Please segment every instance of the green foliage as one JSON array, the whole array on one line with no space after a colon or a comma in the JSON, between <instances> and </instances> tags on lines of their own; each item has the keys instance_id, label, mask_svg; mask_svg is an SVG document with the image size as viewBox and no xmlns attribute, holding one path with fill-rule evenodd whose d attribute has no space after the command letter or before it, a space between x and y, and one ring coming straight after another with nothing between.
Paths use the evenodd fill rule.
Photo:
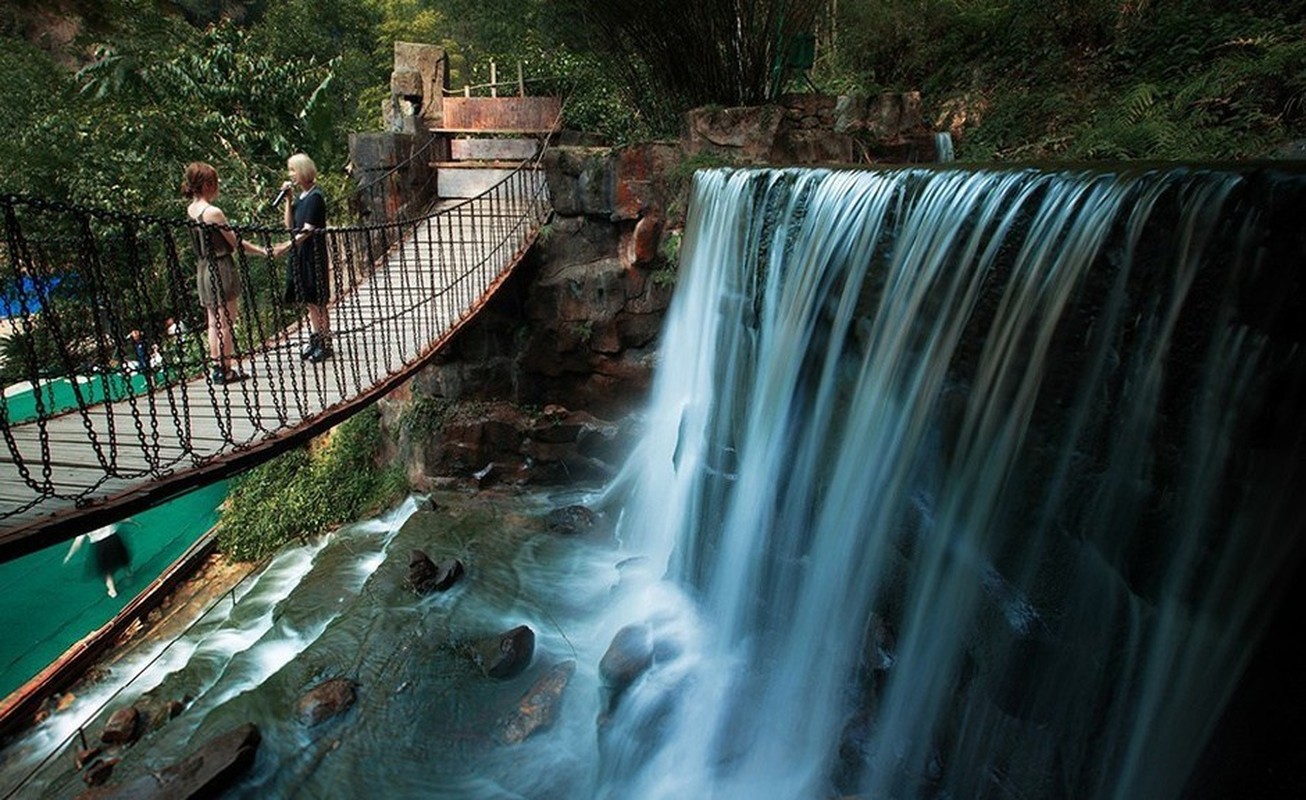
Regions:
<instances>
[{"instance_id":1,"label":"green foliage","mask_svg":"<svg viewBox=\"0 0 1306 800\"><path fill-rule=\"evenodd\" d=\"M824 0L757 0L747 3L706 3L701 0L664 0L660 2L614 3L609 0L556 0L554 7L569 16L569 29L558 31L562 41L580 52L592 52L601 57L605 69L613 75L626 103L638 111L647 127L657 134L678 133L684 110L716 102L729 106L757 104L771 97L778 81L774 69L790 35L811 30L828 3Z\"/></svg>"},{"instance_id":2,"label":"green foliage","mask_svg":"<svg viewBox=\"0 0 1306 800\"><path fill-rule=\"evenodd\" d=\"M167 215L179 214L177 190L182 166L193 159L212 162L223 176L224 207L236 222L248 220L283 176L285 158L299 149L311 153L324 174L342 173L347 159L347 132L362 85L381 82L384 75L371 63L371 18L363 0L317 4L294 0L277 4L252 28L226 20L196 28L179 16L161 14L147 0L122 0L109 4L115 23L68 52L41 50L14 38L4 38L0 61L0 190L24 192L82 203ZM74 70L64 65L71 55L81 67ZM203 9L190 9L191 17L204 17Z\"/></svg>"},{"instance_id":3,"label":"green foliage","mask_svg":"<svg viewBox=\"0 0 1306 800\"><path fill-rule=\"evenodd\" d=\"M672 230L665 233L659 248L659 255L666 267L655 272L653 278L655 283L666 284L675 283L675 266L677 265L684 232ZM661 274L665 271L670 273L669 277Z\"/></svg>"},{"instance_id":4,"label":"green foliage","mask_svg":"<svg viewBox=\"0 0 1306 800\"><path fill-rule=\"evenodd\" d=\"M354 521L392 502L407 489L401 469L378 470L375 463L382 443L378 412L374 407L360 412L333 430L316 449L301 448L286 453L236 478L222 515L218 534L220 550L230 558L246 561L261 559L286 543L318 535L339 524Z\"/></svg>"},{"instance_id":5,"label":"green foliage","mask_svg":"<svg viewBox=\"0 0 1306 800\"><path fill-rule=\"evenodd\" d=\"M1178 0L1122 3L1105 0L974 0L923 0L914 3L855 0L838 4L838 15L824 32L814 77L822 89L863 92L920 90L926 105L926 123L946 122L948 109L967 110L966 135L957 152L964 159L1227 159L1261 155L1274 145L1306 134L1306 69L1306 11L1301 3L1271 4L1230 3L1223 0Z\"/></svg>"},{"instance_id":6,"label":"green foliage","mask_svg":"<svg viewBox=\"0 0 1306 800\"><path fill-rule=\"evenodd\" d=\"M37 376L42 377L60 375L98 361L94 354L94 316L86 314L81 304L68 298L65 292L58 292L45 300L46 312L30 319L30 336L24 324L17 325L15 334L0 339L0 385L6 386L37 377L30 373L33 365L37 365ZM57 329L49 323L57 319Z\"/></svg>"},{"instance_id":7,"label":"green foliage","mask_svg":"<svg viewBox=\"0 0 1306 800\"><path fill-rule=\"evenodd\" d=\"M413 438L422 439L441 430L454 413L454 403L446 399L432 396L422 396L405 408L399 417L399 427Z\"/></svg>"},{"instance_id":8,"label":"green foliage","mask_svg":"<svg viewBox=\"0 0 1306 800\"><path fill-rule=\"evenodd\" d=\"M566 98L563 109L564 125L568 128L596 133L611 143L621 143L652 138L656 131L656 123L639 109L629 103L614 76L595 55L572 52L565 47L559 47L548 62L550 78L534 85L532 91L543 94L556 94Z\"/></svg>"},{"instance_id":9,"label":"green foliage","mask_svg":"<svg viewBox=\"0 0 1306 800\"><path fill-rule=\"evenodd\" d=\"M1285 140L1306 132L1302 101L1306 91L1306 23L1299 19L1294 29L1283 30L1280 21L1221 15L1186 29L1188 33L1168 42L1155 38L1151 32L1139 32L1140 41L1123 40L1118 51L1134 57L1144 54L1141 73L1151 79L1123 85L1116 97L1104 99L1093 118L1080 126L1063 154L1075 158L1226 158L1262 155ZM1189 62L1193 69L1174 68ZM1171 26L1179 28L1179 20L1172 19Z\"/></svg>"},{"instance_id":10,"label":"green foliage","mask_svg":"<svg viewBox=\"0 0 1306 800\"><path fill-rule=\"evenodd\" d=\"M592 339L594 332L594 324L592 320L583 320L585 321L573 322L570 327L571 333L583 344L589 343Z\"/></svg>"},{"instance_id":11,"label":"green foliage","mask_svg":"<svg viewBox=\"0 0 1306 800\"><path fill-rule=\"evenodd\" d=\"M654 284L661 287L665 287L674 286L677 278L677 273L674 267L670 266L664 266L654 271L651 275L651 279Z\"/></svg>"},{"instance_id":12,"label":"green foliage","mask_svg":"<svg viewBox=\"0 0 1306 800\"><path fill-rule=\"evenodd\" d=\"M236 222L250 221L262 198L282 179L284 158L296 149L311 152L325 176L343 176L348 131L379 128L395 40L437 42L450 53L453 86L487 82L491 60L500 64L499 80L511 80L520 61L531 93L562 95L567 126L599 133L615 143L677 133L689 106L758 103L778 88L803 89L807 79L773 72L790 34L816 33L814 81L826 92L922 91L926 124L942 125L958 107L967 113L957 155L968 160L1056 158L1226 158L1253 155L1306 133L1306 10L1300 2L1265 4L1211 0L864 0L734 3L664 0L633 4L596 0L247 0L102 0L63 0L55 10L75 16L79 36L64 44L43 3L16 0L0 11L0 189L162 214L177 214L177 175L190 159L211 160L225 179L224 207Z\"/></svg>"},{"instance_id":13,"label":"green foliage","mask_svg":"<svg viewBox=\"0 0 1306 800\"><path fill-rule=\"evenodd\" d=\"M199 32L192 42L160 52L144 42L122 47L100 46L96 59L77 74L96 125L95 136L114 153L142 152L146 158L171 153L158 167L170 166L174 174L160 175L142 165L118 171L128 178L145 171L156 194L159 184L176 185L181 162L204 159L218 165L226 185L240 188L229 194L228 203L233 209L249 211L241 201L252 195L260 198L283 177L285 157L301 149L313 154L324 171L345 160L337 123L341 100L336 90L341 57L325 58L312 54L292 60L273 52L258 53L254 37L228 23Z\"/></svg>"}]
</instances>

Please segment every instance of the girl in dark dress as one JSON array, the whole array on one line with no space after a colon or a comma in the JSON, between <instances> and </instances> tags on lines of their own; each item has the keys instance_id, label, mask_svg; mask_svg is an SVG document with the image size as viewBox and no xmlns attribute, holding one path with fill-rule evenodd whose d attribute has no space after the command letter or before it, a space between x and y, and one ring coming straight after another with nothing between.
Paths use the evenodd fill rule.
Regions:
<instances>
[{"instance_id":1,"label":"girl in dark dress","mask_svg":"<svg viewBox=\"0 0 1306 800\"><path fill-rule=\"evenodd\" d=\"M309 155L298 153L289 158L287 164L290 179L281 188L286 192L285 217L287 227L292 233L292 240L275 247L272 254L279 255L289 250L291 254L287 264L285 299L288 303L304 303L307 307L311 332L309 341L300 356L317 364L333 355L327 306L330 294L327 247L323 232L327 224L327 209L324 195L316 184L317 168ZM298 189L298 196L292 196L292 191Z\"/></svg>"}]
</instances>

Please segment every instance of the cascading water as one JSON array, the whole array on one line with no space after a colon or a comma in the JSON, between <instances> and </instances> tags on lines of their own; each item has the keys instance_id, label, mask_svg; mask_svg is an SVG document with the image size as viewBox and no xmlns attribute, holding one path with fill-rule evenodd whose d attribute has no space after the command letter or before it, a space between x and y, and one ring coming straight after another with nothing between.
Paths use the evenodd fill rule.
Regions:
<instances>
[{"instance_id":1,"label":"cascading water","mask_svg":"<svg viewBox=\"0 0 1306 800\"><path fill-rule=\"evenodd\" d=\"M1306 181L1297 173L1176 168L1121 171L710 171L697 174L677 293L665 329L647 436L625 472L622 544L650 555L650 581L615 603L609 627L641 631L651 642L651 666L618 696L601 732L603 796L617 798L820 798L855 793L864 798L1162 798L1179 796L1301 544L1304 356L1293 320L1306 256L1294 215L1306 198Z\"/></svg>"},{"instance_id":2,"label":"cascading water","mask_svg":"<svg viewBox=\"0 0 1306 800\"><path fill-rule=\"evenodd\" d=\"M937 155L936 161L939 163L948 163L954 161L955 157L954 143L951 134L946 131L934 133L935 144Z\"/></svg>"}]
</instances>

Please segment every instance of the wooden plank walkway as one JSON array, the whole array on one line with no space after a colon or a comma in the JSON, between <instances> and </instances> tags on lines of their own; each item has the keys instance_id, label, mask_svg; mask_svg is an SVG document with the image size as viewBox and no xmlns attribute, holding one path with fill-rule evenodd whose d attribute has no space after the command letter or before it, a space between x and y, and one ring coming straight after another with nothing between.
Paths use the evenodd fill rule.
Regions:
<instances>
[{"instance_id":1,"label":"wooden plank walkway","mask_svg":"<svg viewBox=\"0 0 1306 800\"><path fill-rule=\"evenodd\" d=\"M69 537L265 459L344 419L412 374L479 310L528 248L546 214L541 177L529 172L530 191L493 199L478 207L476 199L404 226L404 235L378 266L351 264L347 278L337 274L337 293L329 309L335 356L317 365L299 358L307 339L307 320L301 319L239 362L249 379L228 385L212 385L202 376L158 386L149 393L66 413L54 418L10 426L11 446L0 442L0 562ZM342 251L333 245L333 268L341 263Z\"/></svg>"}]
</instances>

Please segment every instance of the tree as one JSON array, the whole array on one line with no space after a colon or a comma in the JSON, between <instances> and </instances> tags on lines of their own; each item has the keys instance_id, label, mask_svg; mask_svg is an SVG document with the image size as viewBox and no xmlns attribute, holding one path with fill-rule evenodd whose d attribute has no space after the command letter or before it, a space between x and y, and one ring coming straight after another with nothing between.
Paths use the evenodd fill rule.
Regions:
<instances>
[{"instance_id":1,"label":"tree","mask_svg":"<svg viewBox=\"0 0 1306 800\"><path fill-rule=\"evenodd\" d=\"M604 55L631 103L657 128L667 131L678 130L681 113L690 107L715 104L733 106L766 102L778 87L775 68L793 36L813 32L821 14L828 8L827 0L662 0L658 2L613 2L609 0L561 0L580 22L572 28Z\"/></svg>"}]
</instances>

